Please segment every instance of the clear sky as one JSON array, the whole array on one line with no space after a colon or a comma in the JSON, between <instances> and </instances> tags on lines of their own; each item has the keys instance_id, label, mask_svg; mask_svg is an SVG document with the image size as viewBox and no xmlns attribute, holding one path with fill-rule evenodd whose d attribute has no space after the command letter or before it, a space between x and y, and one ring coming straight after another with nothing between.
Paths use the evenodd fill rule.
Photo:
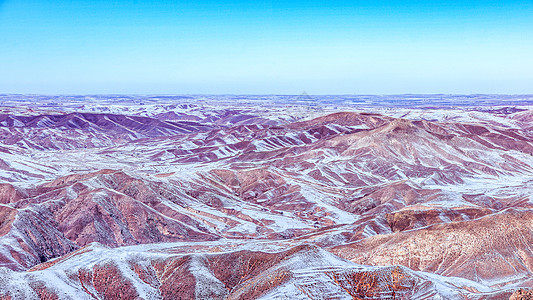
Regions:
<instances>
[{"instance_id":1,"label":"clear sky","mask_svg":"<svg viewBox=\"0 0 533 300\"><path fill-rule=\"evenodd\" d=\"M0 0L0 93L115 93L166 94L224 93L243 94L299 94L303 91L314 94L464 93L533 93L533 1L390 1L386 0L350 1L201 1L79 0L75 1L35 0Z\"/></svg>"}]
</instances>

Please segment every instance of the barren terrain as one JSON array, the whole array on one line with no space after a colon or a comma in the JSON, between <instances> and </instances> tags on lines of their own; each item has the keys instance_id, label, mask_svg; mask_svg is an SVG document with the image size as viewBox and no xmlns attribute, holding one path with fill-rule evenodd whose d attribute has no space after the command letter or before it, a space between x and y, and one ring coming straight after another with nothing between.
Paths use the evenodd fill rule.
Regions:
<instances>
[{"instance_id":1,"label":"barren terrain","mask_svg":"<svg viewBox=\"0 0 533 300\"><path fill-rule=\"evenodd\" d=\"M345 96L298 97L282 96L70 96L0 95L0 299L510 299L526 299L533 282L533 102L532 96L454 95Z\"/></svg>"}]
</instances>

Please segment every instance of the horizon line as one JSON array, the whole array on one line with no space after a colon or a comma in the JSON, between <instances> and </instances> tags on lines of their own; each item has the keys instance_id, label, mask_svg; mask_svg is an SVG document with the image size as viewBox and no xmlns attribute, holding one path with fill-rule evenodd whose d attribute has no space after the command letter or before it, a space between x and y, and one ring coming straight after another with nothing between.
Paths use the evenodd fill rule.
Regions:
<instances>
[{"instance_id":1,"label":"horizon line","mask_svg":"<svg viewBox=\"0 0 533 300\"><path fill-rule=\"evenodd\" d=\"M369 93L363 93L359 94L351 93L338 93L340 94L331 93L309 94L304 92L299 94L254 93L182 93L184 94L176 93L64 93L0 93L0 96L12 96L16 95L39 96L299 96L303 95L316 96L533 96L533 93L385 93L381 94Z\"/></svg>"}]
</instances>

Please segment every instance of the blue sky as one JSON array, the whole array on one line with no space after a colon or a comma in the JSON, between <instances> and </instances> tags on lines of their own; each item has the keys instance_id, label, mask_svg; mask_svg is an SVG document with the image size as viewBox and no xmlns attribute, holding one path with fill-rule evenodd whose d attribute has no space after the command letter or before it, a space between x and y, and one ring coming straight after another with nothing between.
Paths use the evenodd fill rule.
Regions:
<instances>
[{"instance_id":1,"label":"blue sky","mask_svg":"<svg viewBox=\"0 0 533 300\"><path fill-rule=\"evenodd\" d=\"M533 93L533 1L430 1L136 1L132 0L24 1L0 0L0 93L98 93L183 94L207 93L264 94L298 94L305 90L310 94L472 93Z\"/></svg>"}]
</instances>

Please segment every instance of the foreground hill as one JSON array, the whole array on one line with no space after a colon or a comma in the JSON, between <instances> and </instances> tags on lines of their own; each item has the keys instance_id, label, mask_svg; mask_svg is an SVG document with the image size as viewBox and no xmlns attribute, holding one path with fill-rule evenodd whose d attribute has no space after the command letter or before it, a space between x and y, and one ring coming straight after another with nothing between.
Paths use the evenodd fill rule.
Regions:
<instances>
[{"instance_id":1,"label":"foreground hill","mask_svg":"<svg viewBox=\"0 0 533 300\"><path fill-rule=\"evenodd\" d=\"M17 298L66 299L242 299L403 299L500 299L511 295L511 291L494 291L474 282L458 278L449 278L411 270L401 266L373 267L353 264L315 246L304 245L277 252L241 250L229 252L217 252L214 247L209 253L179 254L180 250L166 244L156 246L109 249L97 244L91 244L62 258L38 265L24 273L5 270L0 274L0 296Z\"/></svg>"}]
</instances>

